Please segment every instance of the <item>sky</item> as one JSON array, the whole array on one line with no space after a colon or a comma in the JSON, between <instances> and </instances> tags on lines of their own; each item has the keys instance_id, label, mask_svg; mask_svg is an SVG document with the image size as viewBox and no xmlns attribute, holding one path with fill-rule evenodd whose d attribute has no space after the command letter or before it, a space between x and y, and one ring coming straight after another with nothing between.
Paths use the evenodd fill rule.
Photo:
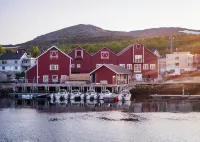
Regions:
<instances>
[{"instance_id":1,"label":"sky","mask_svg":"<svg viewBox=\"0 0 200 142\"><path fill-rule=\"evenodd\" d=\"M80 24L91 24L102 28L107 30L128 31L139 30L151 28L166 27L180 27L192 29L200 30L200 20L199 16L200 12L200 0L0 0L0 44L16 44L25 42L33 39L41 35L64 28L75 25Z\"/></svg>"}]
</instances>

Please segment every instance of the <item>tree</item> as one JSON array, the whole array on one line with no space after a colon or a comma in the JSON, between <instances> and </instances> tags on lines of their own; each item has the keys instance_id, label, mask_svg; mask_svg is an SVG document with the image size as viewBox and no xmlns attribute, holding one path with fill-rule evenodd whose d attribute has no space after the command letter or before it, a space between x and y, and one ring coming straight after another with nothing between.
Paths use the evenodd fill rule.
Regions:
<instances>
[{"instance_id":1,"label":"tree","mask_svg":"<svg viewBox=\"0 0 200 142\"><path fill-rule=\"evenodd\" d=\"M0 55L4 54L5 52L5 50L2 46L1 44L0 47Z\"/></svg>"},{"instance_id":2,"label":"tree","mask_svg":"<svg viewBox=\"0 0 200 142\"><path fill-rule=\"evenodd\" d=\"M32 57L36 57L40 54L40 50L39 50L38 46L33 46L31 49L31 53Z\"/></svg>"},{"instance_id":3,"label":"tree","mask_svg":"<svg viewBox=\"0 0 200 142\"><path fill-rule=\"evenodd\" d=\"M6 49L6 51L5 49L6 53L15 53L15 50L13 49Z\"/></svg>"}]
</instances>

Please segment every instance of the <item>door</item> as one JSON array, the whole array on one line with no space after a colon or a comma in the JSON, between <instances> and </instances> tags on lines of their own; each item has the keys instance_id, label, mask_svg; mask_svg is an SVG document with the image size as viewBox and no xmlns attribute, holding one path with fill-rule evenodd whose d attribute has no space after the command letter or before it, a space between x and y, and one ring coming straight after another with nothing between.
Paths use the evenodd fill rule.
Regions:
<instances>
[{"instance_id":1,"label":"door","mask_svg":"<svg viewBox=\"0 0 200 142\"><path fill-rule=\"evenodd\" d=\"M61 75L60 82L61 83L65 83L68 79L69 81L69 77L66 75Z\"/></svg>"},{"instance_id":2,"label":"door","mask_svg":"<svg viewBox=\"0 0 200 142\"><path fill-rule=\"evenodd\" d=\"M142 74L136 74L136 81L142 81Z\"/></svg>"}]
</instances>

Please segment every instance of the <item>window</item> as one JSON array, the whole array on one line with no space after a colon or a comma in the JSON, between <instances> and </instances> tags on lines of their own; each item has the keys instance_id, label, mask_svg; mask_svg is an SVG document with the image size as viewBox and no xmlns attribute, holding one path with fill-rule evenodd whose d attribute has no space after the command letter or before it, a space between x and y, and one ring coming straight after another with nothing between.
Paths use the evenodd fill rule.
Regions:
<instances>
[{"instance_id":1,"label":"window","mask_svg":"<svg viewBox=\"0 0 200 142\"><path fill-rule=\"evenodd\" d=\"M109 59L109 52L107 51L101 51L101 59Z\"/></svg>"},{"instance_id":2,"label":"window","mask_svg":"<svg viewBox=\"0 0 200 142\"><path fill-rule=\"evenodd\" d=\"M125 68L125 64L120 64L118 65Z\"/></svg>"},{"instance_id":3,"label":"window","mask_svg":"<svg viewBox=\"0 0 200 142\"><path fill-rule=\"evenodd\" d=\"M96 64L96 68L98 68L103 65L101 64Z\"/></svg>"},{"instance_id":4,"label":"window","mask_svg":"<svg viewBox=\"0 0 200 142\"><path fill-rule=\"evenodd\" d=\"M142 63L142 55L135 55L135 63Z\"/></svg>"},{"instance_id":5,"label":"window","mask_svg":"<svg viewBox=\"0 0 200 142\"><path fill-rule=\"evenodd\" d=\"M155 70L156 68L155 64L150 64L150 70Z\"/></svg>"},{"instance_id":6,"label":"window","mask_svg":"<svg viewBox=\"0 0 200 142\"><path fill-rule=\"evenodd\" d=\"M7 60L2 60L2 64L7 64Z\"/></svg>"},{"instance_id":7,"label":"window","mask_svg":"<svg viewBox=\"0 0 200 142\"><path fill-rule=\"evenodd\" d=\"M18 70L18 68L19 67L15 66L15 70Z\"/></svg>"},{"instance_id":8,"label":"window","mask_svg":"<svg viewBox=\"0 0 200 142\"><path fill-rule=\"evenodd\" d=\"M15 60L15 64L17 64L18 61Z\"/></svg>"},{"instance_id":9,"label":"window","mask_svg":"<svg viewBox=\"0 0 200 142\"><path fill-rule=\"evenodd\" d=\"M83 58L83 50L75 50L75 58Z\"/></svg>"},{"instance_id":10,"label":"window","mask_svg":"<svg viewBox=\"0 0 200 142\"><path fill-rule=\"evenodd\" d=\"M58 51L56 50L51 50L50 53L50 59L58 59Z\"/></svg>"},{"instance_id":11,"label":"window","mask_svg":"<svg viewBox=\"0 0 200 142\"><path fill-rule=\"evenodd\" d=\"M52 82L58 82L58 75L52 75Z\"/></svg>"},{"instance_id":12,"label":"window","mask_svg":"<svg viewBox=\"0 0 200 142\"><path fill-rule=\"evenodd\" d=\"M58 65L53 65L55 64L51 65L50 66L50 70L58 70Z\"/></svg>"},{"instance_id":13,"label":"window","mask_svg":"<svg viewBox=\"0 0 200 142\"><path fill-rule=\"evenodd\" d=\"M43 82L48 82L48 75L43 75Z\"/></svg>"},{"instance_id":14,"label":"window","mask_svg":"<svg viewBox=\"0 0 200 142\"><path fill-rule=\"evenodd\" d=\"M132 70L132 64L127 64L127 70Z\"/></svg>"},{"instance_id":15,"label":"window","mask_svg":"<svg viewBox=\"0 0 200 142\"><path fill-rule=\"evenodd\" d=\"M79 64L77 64L77 68L81 68L81 65Z\"/></svg>"},{"instance_id":16,"label":"window","mask_svg":"<svg viewBox=\"0 0 200 142\"><path fill-rule=\"evenodd\" d=\"M148 70L148 64L143 64L143 70Z\"/></svg>"},{"instance_id":17,"label":"window","mask_svg":"<svg viewBox=\"0 0 200 142\"><path fill-rule=\"evenodd\" d=\"M124 79L126 79L126 75L124 75Z\"/></svg>"},{"instance_id":18,"label":"window","mask_svg":"<svg viewBox=\"0 0 200 142\"><path fill-rule=\"evenodd\" d=\"M76 66L73 64L71 64L71 68L74 68Z\"/></svg>"},{"instance_id":19,"label":"window","mask_svg":"<svg viewBox=\"0 0 200 142\"><path fill-rule=\"evenodd\" d=\"M175 63L175 66L178 67L179 65L179 63Z\"/></svg>"},{"instance_id":20,"label":"window","mask_svg":"<svg viewBox=\"0 0 200 142\"><path fill-rule=\"evenodd\" d=\"M5 70L5 67L3 65L2 70Z\"/></svg>"},{"instance_id":21,"label":"window","mask_svg":"<svg viewBox=\"0 0 200 142\"><path fill-rule=\"evenodd\" d=\"M179 60L179 57L175 57L175 60Z\"/></svg>"},{"instance_id":22,"label":"window","mask_svg":"<svg viewBox=\"0 0 200 142\"><path fill-rule=\"evenodd\" d=\"M141 72L141 64L134 64L134 72Z\"/></svg>"}]
</instances>

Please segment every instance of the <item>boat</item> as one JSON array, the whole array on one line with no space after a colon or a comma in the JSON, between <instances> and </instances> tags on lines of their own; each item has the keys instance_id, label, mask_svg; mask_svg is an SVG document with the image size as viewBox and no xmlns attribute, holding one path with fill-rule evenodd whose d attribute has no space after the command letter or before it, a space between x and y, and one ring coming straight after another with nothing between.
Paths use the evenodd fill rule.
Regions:
<instances>
[{"instance_id":1,"label":"boat","mask_svg":"<svg viewBox=\"0 0 200 142\"><path fill-rule=\"evenodd\" d=\"M66 100L68 100L69 96L69 94L65 89L61 89L59 92L52 94L50 94L50 101L53 102L62 102Z\"/></svg>"},{"instance_id":2,"label":"boat","mask_svg":"<svg viewBox=\"0 0 200 142\"><path fill-rule=\"evenodd\" d=\"M113 94L108 90L102 90L100 94L99 94L97 98L100 100L109 99L115 98L111 95Z\"/></svg>"},{"instance_id":3,"label":"boat","mask_svg":"<svg viewBox=\"0 0 200 142\"><path fill-rule=\"evenodd\" d=\"M72 90L70 96L70 100L81 101L81 97L84 95L78 91L80 90Z\"/></svg>"},{"instance_id":4,"label":"boat","mask_svg":"<svg viewBox=\"0 0 200 142\"><path fill-rule=\"evenodd\" d=\"M118 100L121 101L130 101L131 97L131 94L129 90L123 90L118 96Z\"/></svg>"},{"instance_id":5,"label":"boat","mask_svg":"<svg viewBox=\"0 0 200 142\"><path fill-rule=\"evenodd\" d=\"M97 93L93 90L88 90L85 95L86 100L91 100L89 101L97 100Z\"/></svg>"}]
</instances>

